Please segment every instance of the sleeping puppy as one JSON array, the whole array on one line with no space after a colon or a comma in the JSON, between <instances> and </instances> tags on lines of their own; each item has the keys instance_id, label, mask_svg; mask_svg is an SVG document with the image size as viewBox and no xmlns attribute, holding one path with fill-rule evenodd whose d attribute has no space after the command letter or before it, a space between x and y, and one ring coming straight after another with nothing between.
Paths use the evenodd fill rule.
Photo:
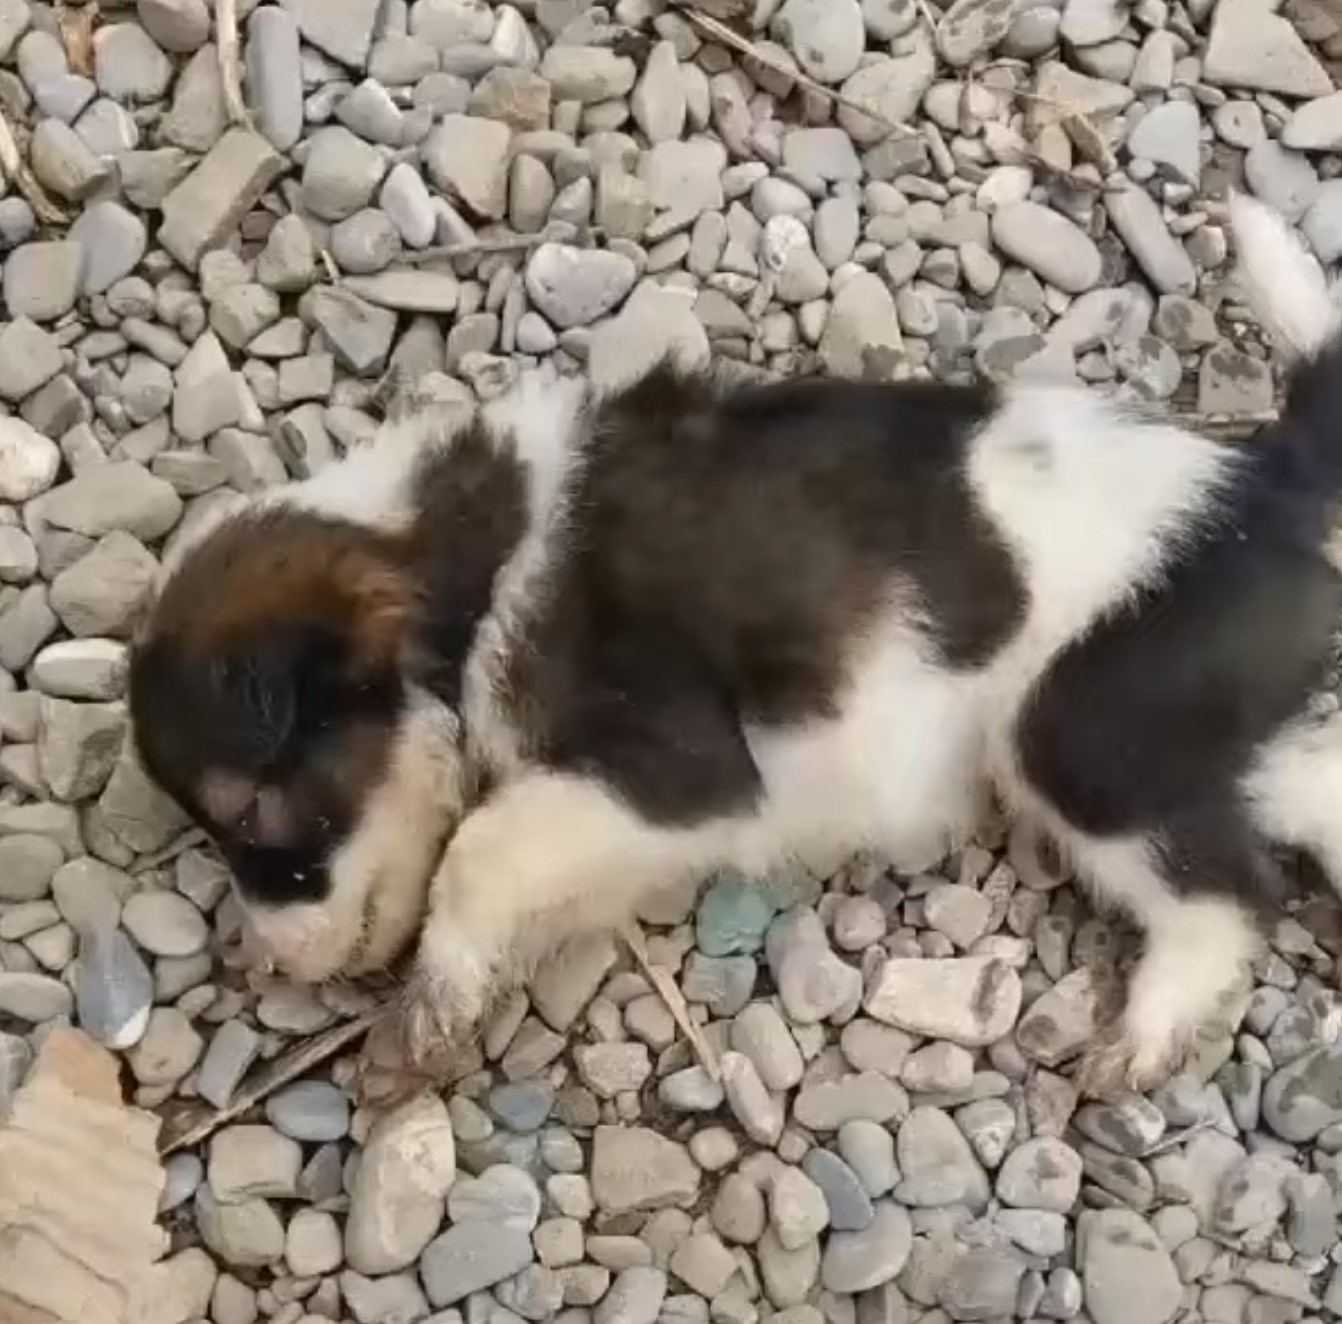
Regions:
<instances>
[{"instance_id":1,"label":"sleeping puppy","mask_svg":"<svg viewBox=\"0 0 1342 1324\"><path fill-rule=\"evenodd\" d=\"M665 365L601 400L576 383L537 377L475 416L419 416L311 480L264 496L182 549L133 656L130 709L146 768L216 839L259 937L282 967L308 981L386 966L421 928L406 1026L417 1049L470 1028L501 979L574 929L618 923L650 892L729 864L758 873L784 858L825 859L868 848L908 871L928 866L971 835L987 788L1053 833L1080 873L1145 927L1146 941L1114 1039L1095 1048L1111 1086L1156 1080L1232 994L1258 942L1256 909L1282 895L1273 847L1306 848L1342 880L1342 719L1315 703L1335 654L1342 584L1322 552L1342 478L1342 350L1322 274L1269 213L1238 199L1235 219L1250 297L1298 358L1283 419L1244 450L1137 417L1080 389L804 381L736 388Z\"/></svg>"}]
</instances>

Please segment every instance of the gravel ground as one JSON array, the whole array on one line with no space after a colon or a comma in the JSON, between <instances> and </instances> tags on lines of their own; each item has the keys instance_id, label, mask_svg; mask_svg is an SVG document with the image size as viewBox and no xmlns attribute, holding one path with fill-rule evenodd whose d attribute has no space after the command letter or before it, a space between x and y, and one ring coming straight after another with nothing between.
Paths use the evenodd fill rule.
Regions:
<instances>
[{"instance_id":1,"label":"gravel ground","mask_svg":"<svg viewBox=\"0 0 1342 1324\"><path fill-rule=\"evenodd\" d=\"M668 347L757 369L1003 379L1022 371L1074 377L1202 415L1252 416L1272 406L1272 372L1224 284L1227 243L1215 199L1239 181L1290 216L1325 262L1342 257L1342 14L1326 0L1136 0L754 0L741 24L758 56L745 56L664 1L302 0L238 5L251 126L231 122L207 0L0 1L0 105L25 164L0 200L5 318L0 335L0 927L0 1109L47 1029L72 1019L122 1056L136 1102L168 1114L187 1100L225 1106L250 1067L368 1005L368 992L300 990L244 972L225 874L123 749L125 647L166 543L210 507L318 468L416 401L492 398L536 358L616 382ZM646 920L649 954L673 975L723 1068L717 1081L696 1060L662 1000L624 952L600 941L558 959L500 1011L457 1085L374 1123L350 1104L351 1059L328 1064L170 1163L161 1219L172 1240L152 1323L751 1324L897 1324L1036 1319L1114 1324L1281 1324L1342 1318L1342 1013L1338 909L1317 899L1280 924L1239 1028L1153 1097L1080 1104L1068 1075L1118 938L1022 841L969 848L932 876L900 880L861 860L832 878L723 879Z\"/></svg>"}]
</instances>

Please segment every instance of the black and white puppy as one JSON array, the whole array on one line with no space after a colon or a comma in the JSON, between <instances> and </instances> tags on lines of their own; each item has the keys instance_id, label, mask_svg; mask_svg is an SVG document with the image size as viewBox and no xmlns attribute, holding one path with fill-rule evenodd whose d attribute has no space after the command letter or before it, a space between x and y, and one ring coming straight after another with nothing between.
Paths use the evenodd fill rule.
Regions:
<instances>
[{"instance_id":1,"label":"black and white puppy","mask_svg":"<svg viewBox=\"0 0 1342 1324\"><path fill-rule=\"evenodd\" d=\"M617 923L650 891L731 864L754 873L785 859L830 860L863 847L910 871L928 866L972 833L986 788L1053 832L1078 870L1147 933L1121 1024L1120 1078L1138 1086L1159 1076L1228 997L1257 946L1256 908L1282 894L1272 846L1306 848L1342 880L1342 721L1313 702L1334 657L1342 584L1323 552L1342 479L1342 347L1323 275L1282 225L1255 204L1237 199L1233 213L1249 297L1297 357L1283 419L1242 449L1136 416L1080 389L804 381L736 388L665 365L600 400L577 383L536 377L474 416L416 418L309 481L258 498L182 548L133 657L130 706L145 766L218 841L257 933L282 967L310 981L386 965L420 931L410 1028L417 1043L470 1026L502 974L574 929Z\"/></svg>"}]
</instances>

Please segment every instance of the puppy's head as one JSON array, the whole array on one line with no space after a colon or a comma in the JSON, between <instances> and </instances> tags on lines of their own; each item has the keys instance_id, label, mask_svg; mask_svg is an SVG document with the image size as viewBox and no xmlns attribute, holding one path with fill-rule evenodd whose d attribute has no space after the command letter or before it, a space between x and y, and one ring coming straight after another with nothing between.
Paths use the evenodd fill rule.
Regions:
<instances>
[{"instance_id":1,"label":"puppy's head","mask_svg":"<svg viewBox=\"0 0 1342 1324\"><path fill-rule=\"evenodd\" d=\"M214 839L232 870L239 898L261 945L279 966L301 980L365 972L389 964L414 931L445 835L460 812L461 776L455 717L407 683L404 662L421 608L409 539L314 510L264 503L229 517L186 552L171 574L133 652L129 704L139 751L148 771Z\"/></svg>"}]
</instances>

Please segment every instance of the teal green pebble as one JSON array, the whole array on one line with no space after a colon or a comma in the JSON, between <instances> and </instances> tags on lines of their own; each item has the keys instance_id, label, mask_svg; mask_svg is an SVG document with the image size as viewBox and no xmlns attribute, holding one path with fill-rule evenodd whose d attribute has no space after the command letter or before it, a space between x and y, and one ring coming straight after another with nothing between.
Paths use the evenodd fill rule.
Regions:
<instances>
[{"instance_id":1,"label":"teal green pebble","mask_svg":"<svg viewBox=\"0 0 1342 1324\"><path fill-rule=\"evenodd\" d=\"M778 908L766 885L736 873L726 871L717 875L701 898L696 915L696 944L702 954L713 957L754 953L763 946L764 936Z\"/></svg>"}]
</instances>

